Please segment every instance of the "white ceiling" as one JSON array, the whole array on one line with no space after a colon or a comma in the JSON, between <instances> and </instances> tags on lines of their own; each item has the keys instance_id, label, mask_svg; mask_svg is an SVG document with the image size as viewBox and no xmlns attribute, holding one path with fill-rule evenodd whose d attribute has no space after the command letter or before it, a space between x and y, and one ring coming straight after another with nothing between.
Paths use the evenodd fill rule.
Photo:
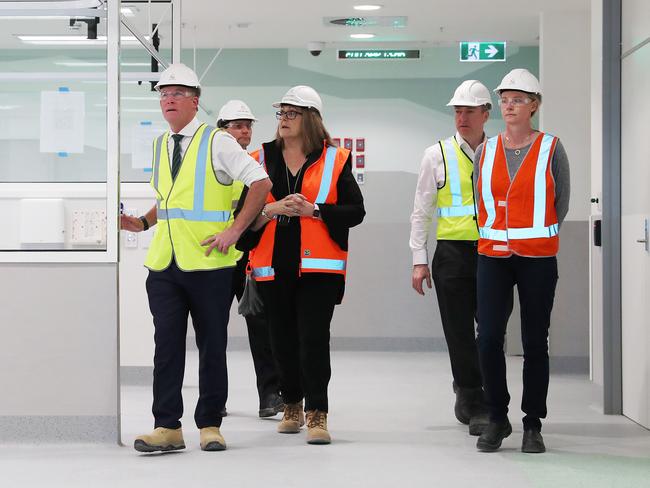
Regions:
<instances>
[{"instance_id":1,"label":"white ceiling","mask_svg":"<svg viewBox=\"0 0 650 488\"><path fill-rule=\"evenodd\" d=\"M378 0L385 7L378 11L367 13L355 11L352 5L369 2L350 0L303 1L293 0L244 0L223 2L218 0L184 0L182 4L183 48L216 48L305 48L308 41L324 41L327 48L379 47L396 48L450 45L461 40L504 40L519 45L538 45L540 11L588 11L591 0ZM17 21L3 20L0 24L0 47L26 47L15 39L15 34L71 34L66 21ZM382 27L364 28L358 27L326 26L322 20L326 17L359 17L364 16L407 16L407 25L402 28ZM166 6L154 3L150 13L147 1L135 4L123 0L123 6L134 5L137 17L131 20L144 32L149 21L156 22L161 18ZM161 23L162 47L169 46L170 15ZM371 32L378 36L371 41L358 41L348 38L353 32ZM101 23L99 33L104 31L105 23Z\"/></svg>"},{"instance_id":2,"label":"white ceiling","mask_svg":"<svg viewBox=\"0 0 650 488\"><path fill-rule=\"evenodd\" d=\"M396 43L415 46L449 44L462 40L505 40L524 45L538 44L540 5L546 10L561 11L588 11L591 0L378 0L385 7L375 13L368 13L364 15L404 16L408 18L406 28L354 28L323 25L323 17L358 17L364 14L353 9L353 5L374 2L347 0L304 1L288 0L246 0L225 2L209 0L186 0L181 8L184 27L184 47L192 47L195 38L198 47L304 47L308 41L325 41L329 47L353 47L363 43L375 46ZM354 32L372 32L378 36L372 42L351 40L348 35ZM240 28L236 24L250 23L250 27Z\"/></svg>"}]
</instances>

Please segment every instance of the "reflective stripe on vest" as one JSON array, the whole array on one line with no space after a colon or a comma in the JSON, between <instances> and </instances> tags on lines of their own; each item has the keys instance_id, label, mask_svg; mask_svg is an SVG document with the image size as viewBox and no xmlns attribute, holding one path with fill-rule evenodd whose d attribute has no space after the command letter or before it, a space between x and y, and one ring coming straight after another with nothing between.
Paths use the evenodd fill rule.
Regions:
<instances>
[{"instance_id":1,"label":"reflective stripe on vest","mask_svg":"<svg viewBox=\"0 0 650 488\"><path fill-rule=\"evenodd\" d=\"M319 258L321 259L311 258L303 258L301 261L301 268L304 270L316 269L329 270L337 270L342 271L346 269L346 262L343 260L327 259Z\"/></svg>"},{"instance_id":2,"label":"reflective stripe on vest","mask_svg":"<svg viewBox=\"0 0 650 488\"><path fill-rule=\"evenodd\" d=\"M498 138L494 137L487 140L484 147L484 162L481 171L481 182L482 180L481 196L487 215L486 222L479 230L480 236L486 238L481 233L485 230L492 230L491 228L494 223L496 216L495 202L491 190L492 176L494 165ZM507 241L505 234L503 239L493 239Z\"/></svg>"},{"instance_id":3,"label":"reflective stripe on vest","mask_svg":"<svg viewBox=\"0 0 650 488\"><path fill-rule=\"evenodd\" d=\"M268 266L264 267L252 268L252 273L253 277L258 278L264 278L271 277L275 275L274 269L270 266Z\"/></svg>"},{"instance_id":4,"label":"reflective stripe on vest","mask_svg":"<svg viewBox=\"0 0 650 488\"><path fill-rule=\"evenodd\" d=\"M335 158L337 151L336 147L329 146L326 151L325 164L318 194L315 203L318 204L324 204L330 189L333 175Z\"/></svg>"}]
</instances>

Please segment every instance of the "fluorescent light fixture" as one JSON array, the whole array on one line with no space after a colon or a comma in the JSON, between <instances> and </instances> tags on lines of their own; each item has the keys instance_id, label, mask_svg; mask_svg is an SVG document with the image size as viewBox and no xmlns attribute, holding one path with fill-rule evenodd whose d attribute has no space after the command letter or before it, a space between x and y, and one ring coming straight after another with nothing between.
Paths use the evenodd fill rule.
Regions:
<instances>
[{"instance_id":1,"label":"fluorescent light fixture","mask_svg":"<svg viewBox=\"0 0 650 488\"><path fill-rule=\"evenodd\" d=\"M103 3L99 0L69 0L47 1L0 1L0 10L32 10L41 9L72 9L97 8Z\"/></svg>"},{"instance_id":2,"label":"fluorescent light fixture","mask_svg":"<svg viewBox=\"0 0 650 488\"><path fill-rule=\"evenodd\" d=\"M0 110L13 110L22 107L19 105L0 105Z\"/></svg>"},{"instance_id":3,"label":"fluorescent light fixture","mask_svg":"<svg viewBox=\"0 0 650 488\"><path fill-rule=\"evenodd\" d=\"M351 34L350 37L354 39L370 39L375 37L375 34L367 33L359 33L355 34Z\"/></svg>"},{"instance_id":4,"label":"fluorescent light fixture","mask_svg":"<svg viewBox=\"0 0 650 488\"><path fill-rule=\"evenodd\" d=\"M104 61L58 61L53 63L56 65L68 67L103 67L108 64ZM124 62L120 63L121 66L134 67L136 66L141 67L149 67L151 63L141 62Z\"/></svg>"},{"instance_id":5,"label":"fluorescent light fixture","mask_svg":"<svg viewBox=\"0 0 650 488\"><path fill-rule=\"evenodd\" d=\"M0 16L0 20L69 20L72 16L65 16L54 15L50 16ZM74 16L74 18L79 19L89 19L92 17L78 16Z\"/></svg>"},{"instance_id":6,"label":"fluorescent light fixture","mask_svg":"<svg viewBox=\"0 0 650 488\"><path fill-rule=\"evenodd\" d=\"M97 36L97 39L87 39L87 37L82 35L16 35L16 37L26 44L43 45L64 45L68 46L79 45L105 45L107 38L106 36ZM125 44L138 44L139 42L135 36L121 36L121 42ZM148 36L144 37L148 40Z\"/></svg>"},{"instance_id":7,"label":"fluorescent light fixture","mask_svg":"<svg viewBox=\"0 0 650 488\"><path fill-rule=\"evenodd\" d=\"M365 5L356 5L353 7L355 10L362 11L375 11L380 9L384 6L380 5L376 5L369 4Z\"/></svg>"}]
</instances>

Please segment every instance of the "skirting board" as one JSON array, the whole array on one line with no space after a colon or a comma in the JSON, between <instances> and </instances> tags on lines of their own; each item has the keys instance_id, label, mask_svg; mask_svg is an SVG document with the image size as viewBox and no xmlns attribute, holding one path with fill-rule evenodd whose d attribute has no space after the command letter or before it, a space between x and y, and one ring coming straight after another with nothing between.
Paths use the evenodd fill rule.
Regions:
<instances>
[{"instance_id":1,"label":"skirting board","mask_svg":"<svg viewBox=\"0 0 650 488\"><path fill-rule=\"evenodd\" d=\"M91 443L110 443L117 444L119 436L119 424L118 417L106 416L0 416L0 443L63 443L68 442Z\"/></svg>"}]
</instances>

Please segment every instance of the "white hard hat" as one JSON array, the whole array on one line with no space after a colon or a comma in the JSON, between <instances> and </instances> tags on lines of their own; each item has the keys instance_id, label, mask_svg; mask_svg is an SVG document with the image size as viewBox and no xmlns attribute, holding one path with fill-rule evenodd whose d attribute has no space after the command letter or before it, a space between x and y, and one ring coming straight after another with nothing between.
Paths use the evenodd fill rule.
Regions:
<instances>
[{"instance_id":1,"label":"white hard hat","mask_svg":"<svg viewBox=\"0 0 650 488\"><path fill-rule=\"evenodd\" d=\"M456 89L452 98L446 106L469 106L473 107L489 105L491 108L492 102L490 93L487 87L477 80L466 80L460 85Z\"/></svg>"},{"instance_id":2,"label":"white hard hat","mask_svg":"<svg viewBox=\"0 0 650 488\"><path fill-rule=\"evenodd\" d=\"M507 90L513 90L536 94L541 96L541 89L539 81L535 76L526 69L518 68L511 71L505 76L499 85L494 91L497 93Z\"/></svg>"},{"instance_id":3,"label":"white hard hat","mask_svg":"<svg viewBox=\"0 0 650 488\"><path fill-rule=\"evenodd\" d=\"M316 91L311 87L303 85L299 85L294 87L287 91L282 100L273 104L273 107L278 108L284 104L302 107L306 107L315 108L320 113L322 113L322 100Z\"/></svg>"},{"instance_id":4,"label":"white hard hat","mask_svg":"<svg viewBox=\"0 0 650 488\"><path fill-rule=\"evenodd\" d=\"M200 84L197 75L192 69L181 63L173 63L161 73L159 81L155 86L155 89L160 90L161 87L171 85L177 85L195 88L199 88Z\"/></svg>"},{"instance_id":5,"label":"white hard hat","mask_svg":"<svg viewBox=\"0 0 650 488\"><path fill-rule=\"evenodd\" d=\"M224 104L221 108L218 115L217 120L230 121L243 119L257 121L247 104L240 100L231 100Z\"/></svg>"}]
</instances>

